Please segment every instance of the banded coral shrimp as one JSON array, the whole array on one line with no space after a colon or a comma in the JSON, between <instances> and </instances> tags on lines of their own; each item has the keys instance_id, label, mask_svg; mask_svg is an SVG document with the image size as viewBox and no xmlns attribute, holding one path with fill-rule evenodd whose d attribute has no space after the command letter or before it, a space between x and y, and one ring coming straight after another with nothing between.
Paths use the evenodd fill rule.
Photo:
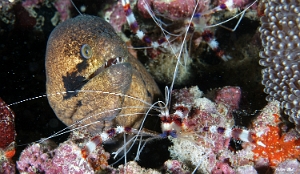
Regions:
<instances>
[{"instance_id":1,"label":"banded coral shrimp","mask_svg":"<svg viewBox=\"0 0 300 174\"><path fill-rule=\"evenodd\" d=\"M230 58L230 53L226 53L219 47L214 34L216 27L229 21L236 17L241 16L237 22L235 29L237 27L244 14L255 2L249 2L249 5L244 4L244 8L242 12L236 14L232 11L243 5L237 6L231 1L218 2L215 8L209 1L177 1L177 0L165 2L155 1L148 1L138 0L135 7L127 1L120 1L114 6L112 10L108 9L105 17L117 31L120 30L122 22L115 22L118 18L127 24L125 17L120 17L125 14L118 13L120 8L124 8L128 16L129 27L125 27L125 36L129 31L138 37L129 37L128 43L133 45L134 49L145 50L136 52L140 58L147 62L146 66L149 71L159 83L171 84L173 77L173 70L168 64L176 65L176 56L182 50L182 56L185 66L179 66L176 80L176 84L181 84L188 83L187 79L191 79L194 74L189 72L198 71L193 68L197 55L203 54L207 48L204 44L198 45L205 42L214 52L210 57L219 57L219 59L225 61ZM231 14L230 18L222 22L217 22L218 16L227 10ZM193 10L195 10L195 15L192 17ZM194 8L198 2L198 9ZM217 11L222 11L219 13L214 13ZM181 50L182 43L185 43L182 48ZM119 33L124 36L124 33Z\"/></svg>"},{"instance_id":2,"label":"banded coral shrimp","mask_svg":"<svg viewBox=\"0 0 300 174\"><path fill-rule=\"evenodd\" d=\"M137 50L145 49L150 51L161 52L154 58L148 55L145 61L145 53L138 52L142 60L146 62L146 66L148 70L153 76L158 83L171 84L173 77L173 69L176 64L176 58L182 50L182 54L181 58L186 60L179 66L176 78L176 84L179 86L184 86L187 84L194 84L197 79L203 83L196 83L203 91L213 88L234 84L246 88L254 88L258 85L249 83L249 81L260 83L255 76L259 76L260 67L252 63L256 61L256 54L258 49L260 49L258 36L253 36L257 31L259 24L255 15L256 10L246 10L255 5L255 1L244 4L244 8L240 13L236 13L237 7L229 10L224 9L217 13L212 13L215 8L221 8L223 1L216 7L213 5L206 6L207 11L204 10L192 17L191 15L180 18L174 21L167 19L156 13L154 8L149 10L155 20L167 21L168 27L158 22L155 24L156 28L148 28L152 26L145 17L139 15L137 7L132 10L138 22L140 30L145 33L147 40L150 38L151 43L143 43L136 41L138 37L133 37L129 40ZM202 37L201 33L208 33L210 41L220 45L216 52L210 51L209 42L203 41L206 34ZM224 61L217 56L218 50L222 53L224 48L224 55L233 57L234 61ZM227 28L235 28L239 26L237 31L234 32L224 29L225 22L232 23ZM244 65L250 69L255 69L256 74L252 74L244 70ZM245 11L251 11L245 14L248 18L242 17ZM161 46L157 43L161 40L165 40ZM222 17L224 13L228 16L228 19ZM239 23L242 18L247 23ZM240 17L239 19L233 21L233 17ZM261 89L260 87L253 96L255 96ZM253 44L253 48L246 44L249 43ZM186 30L189 26L194 29ZM202 40L197 48L194 47ZM143 5L147 8L147 2ZM176 3L181 1L170 1ZM160 40L156 40L152 38L159 38ZM192 10L185 13L192 13ZM198 20L202 22L200 26ZM239 38L242 34L244 38ZM154 49L152 45L157 45ZM256 110L260 107L256 105ZM111 19L112 26L114 21ZM246 33L250 36L245 37ZM213 9L209 11L207 8ZM169 16L173 15L170 12ZM172 32L177 35L172 35ZM182 46L183 49L178 49ZM197 1L192 4L195 5ZM127 30L125 27L125 34ZM250 79L249 76L254 77ZM133 24L136 22L130 22ZM241 74L238 76L235 74ZM143 0L138 1L143 2ZM183 42L185 36L185 41Z\"/></svg>"},{"instance_id":3,"label":"banded coral shrimp","mask_svg":"<svg viewBox=\"0 0 300 174\"><path fill-rule=\"evenodd\" d=\"M167 94L167 96L168 96L168 95ZM167 99L167 101L168 101L168 100ZM168 111L168 110L167 109L167 111Z\"/></svg>"},{"instance_id":4,"label":"banded coral shrimp","mask_svg":"<svg viewBox=\"0 0 300 174\"><path fill-rule=\"evenodd\" d=\"M181 106L177 104L178 105L174 107L176 111L168 117L168 113L167 116L162 120L163 124L166 123L166 130L170 130L169 135L174 136L174 132L178 132L178 129L182 131L181 133L185 132L184 131L182 127L182 126L186 126L186 124L182 125L182 121L188 116L186 115L189 110L188 106ZM278 121L275 121L278 115L279 115L278 110L278 104L272 103L270 105L265 108L271 107L275 108L274 110L267 114L268 116L269 114L268 118L273 119L272 123L269 126L274 124ZM184 145L182 145L186 142L183 142L178 144L181 144L175 148L172 149L175 154L180 151L184 154L187 149L194 144L193 143ZM245 134L241 132L244 132L244 130L238 129L231 129L233 130L227 128L227 129L232 131L231 133L235 134L240 131L241 135L241 136L248 135L249 140L245 139L244 140L248 141L252 139L252 135L251 131L246 131L245 130ZM198 148L194 148L196 149L186 152L186 158L181 160L186 160L190 161L192 159L189 159L191 154L196 152ZM206 165L204 164L199 164L203 162L204 162L205 164L204 159L202 162L202 158L199 158L199 156L205 156L205 154L209 154L211 152L205 152L205 150L204 150L201 155L198 156L198 161L199 159L198 165ZM265 148L269 148L266 145L261 142L255 142L256 144ZM209 128L205 125L201 129L202 132L206 132ZM299 143L296 142L293 146L294 147L299 150ZM221 129L220 131L218 127L217 130L214 130L216 132L222 132L225 130ZM251 159L253 157L247 156L245 153L243 157ZM238 161L230 161L229 165L231 165ZM261 135L265 133L261 132L255 132ZM180 141L181 138L177 138L173 140ZM160 114L163 118L164 114L164 113ZM299 155L298 151L297 153L296 151L296 156ZM293 139L297 139L296 135ZM272 161L272 157L268 160ZM226 172L234 172L229 170ZM228 154L231 158L235 158L233 157ZM279 132L272 132L276 134ZM206 122L202 122L203 125ZM238 138L242 139L244 138L240 137ZM192 163L195 165L198 163ZM226 168L226 165L222 167ZM178 110L176 110L177 106L178 108ZM211 129L211 134L213 131L213 129L212 131ZM183 149L182 146L183 146L185 147ZM181 147L182 149L180 149L180 145ZM269 115L270 113L272 116ZM204 172L205 172L205 168L204 171L202 170ZM134 25L134 23L131 24ZM254 136L253 139L255 139ZM222 168L221 165L220 168ZM276 106L271 106L274 105ZM207 108L209 107L204 107ZM163 129L164 131L164 126ZM182 128L177 128L180 127ZM195 129L194 132L195 134ZM275 164L270 164L273 165Z\"/></svg>"}]
</instances>

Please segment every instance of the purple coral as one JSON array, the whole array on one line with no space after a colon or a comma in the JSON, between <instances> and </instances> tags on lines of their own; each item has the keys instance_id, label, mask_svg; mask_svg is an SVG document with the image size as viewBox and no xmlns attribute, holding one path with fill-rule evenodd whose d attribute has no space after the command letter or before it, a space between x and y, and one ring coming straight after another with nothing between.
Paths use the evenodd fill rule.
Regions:
<instances>
[{"instance_id":1,"label":"purple coral","mask_svg":"<svg viewBox=\"0 0 300 174\"><path fill-rule=\"evenodd\" d=\"M17 161L17 167L20 172L35 173L42 173L46 171L45 165L46 166L47 166L49 155L47 152L50 150L48 145L37 144L33 144L25 149L22 153L19 159L19 161Z\"/></svg>"}]
</instances>

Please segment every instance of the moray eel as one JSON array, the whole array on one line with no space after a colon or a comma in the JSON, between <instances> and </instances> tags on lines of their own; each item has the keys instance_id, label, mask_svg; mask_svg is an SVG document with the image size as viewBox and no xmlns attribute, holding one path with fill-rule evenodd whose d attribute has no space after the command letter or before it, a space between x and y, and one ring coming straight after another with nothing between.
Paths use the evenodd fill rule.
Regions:
<instances>
[{"instance_id":1,"label":"moray eel","mask_svg":"<svg viewBox=\"0 0 300 174\"><path fill-rule=\"evenodd\" d=\"M111 26L105 21L98 17L85 15L81 15L77 17L66 21L57 26L52 32L48 39L45 64L46 68L46 89L49 103L52 108L59 119L68 126L81 120L82 125L95 123L87 127L90 134L94 134L117 125L134 127L138 127L144 115L138 113L145 113L149 106L137 100L132 99L123 95L114 95L113 93L123 94L137 98L151 104L160 94L160 92L155 82L140 62L129 53L125 45L117 35Z\"/></svg>"}]
</instances>

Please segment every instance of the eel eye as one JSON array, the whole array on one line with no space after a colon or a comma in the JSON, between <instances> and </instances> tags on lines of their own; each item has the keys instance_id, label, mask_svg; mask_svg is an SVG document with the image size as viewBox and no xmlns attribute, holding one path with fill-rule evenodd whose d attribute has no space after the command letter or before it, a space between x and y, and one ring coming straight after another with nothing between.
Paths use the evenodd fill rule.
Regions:
<instances>
[{"instance_id":1,"label":"eel eye","mask_svg":"<svg viewBox=\"0 0 300 174\"><path fill-rule=\"evenodd\" d=\"M81 46L80 51L80 55L85 59L87 59L91 58L93 53L92 52L92 48L87 44L85 44Z\"/></svg>"}]
</instances>

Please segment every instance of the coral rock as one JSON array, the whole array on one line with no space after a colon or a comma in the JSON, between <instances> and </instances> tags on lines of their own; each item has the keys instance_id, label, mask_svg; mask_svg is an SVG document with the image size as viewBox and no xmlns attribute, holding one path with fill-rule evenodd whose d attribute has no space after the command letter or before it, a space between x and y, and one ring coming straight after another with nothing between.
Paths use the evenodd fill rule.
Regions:
<instances>
[{"instance_id":1,"label":"coral rock","mask_svg":"<svg viewBox=\"0 0 300 174\"><path fill-rule=\"evenodd\" d=\"M192 15L195 7L196 5L196 1L192 0L172 0L168 1L154 0L139 0L138 3L138 8L140 12L145 18L149 18L150 16L148 12L145 7L147 3L149 7L153 7L154 11L160 15L164 16L166 18L174 21L183 19ZM205 1L200 1L198 5L197 12L199 12L207 9L210 2L210 0L203 0Z\"/></svg>"},{"instance_id":2,"label":"coral rock","mask_svg":"<svg viewBox=\"0 0 300 174\"><path fill-rule=\"evenodd\" d=\"M67 142L61 143L59 147L53 150L51 149L50 145L45 142L42 144L34 144L25 149L22 153L17 163L17 167L20 172L37 173L75 173L79 174L84 173L94 173L94 171L98 171L104 169L107 165L107 159L109 158L109 154L105 152L101 146L97 147L97 149L90 154L86 159L82 157L81 148L75 144L71 141L65 141Z\"/></svg>"},{"instance_id":3,"label":"coral rock","mask_svg":"<svg viewBox=\"0 0 300 174\"><path fill-rule=\"evenodd\" d=\"M241 89L238 87L237 87L228 86L224 87L220 90L217 93L217 95L215 101L217 103L223 103L228 106L231 110L237 109L239 107L239 103L241 98Z\"/></svg>"},{"instance_id":4,"label":"coral rock","mask_svg":"<svg viewBox=\"0 0 300 174\"><path fill-rule=\"evenodd\" d=\"M1 131L0 138L0 148L4 149L11 144L11 143L15 141L16 134L15 129L15 125L14 120L15 122L15 117L14 113L2 99L0 97L0 133Z\"/></svg>"},{"instance_id":5,"label":"coral rock","mask_svg":"<svg viewBox=\"0 0 300 174\"><path fill-rule=\"evenodd\" d=\"M255 121L253 123L253 128L258 134L257 140L262 142L266 147L261 146L257 146L253 149L254 155L256 161L268 161L268 165L273 166L277 166L281 162L286 160L298 158L300 154L300 150L299 147L300 143L299 136L296 131L292 129L286 133L282 131L278 125L280 122L280 116L279 101L273 101L268 104L262 111Z\"/></svg>"}]
</instances>

